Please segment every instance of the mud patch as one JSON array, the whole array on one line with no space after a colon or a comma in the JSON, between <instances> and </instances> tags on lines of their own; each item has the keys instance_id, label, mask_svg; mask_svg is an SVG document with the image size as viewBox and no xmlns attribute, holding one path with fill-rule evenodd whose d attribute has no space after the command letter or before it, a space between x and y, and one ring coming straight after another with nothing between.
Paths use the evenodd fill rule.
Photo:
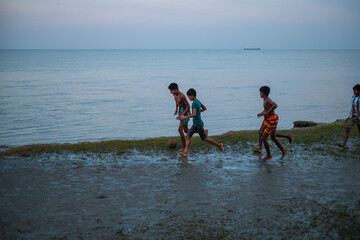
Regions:
<instances>
[{"instance_id":1,"label":"mud patch","mask_svg":"<svg viewBox=\"0 0 360 240\"><path fill-rule=\"evenodd\" d=\"M327 145L306 146L300 144L296 146L285 146L291 151L284 161L279 161L280 152L272 146L274 159L265 163L261 161L261 156L251 152L251 148L242 146L234 147L227 146L223 155L215 150L191 152L188 159L177 156L176 151L165 154L153 152L146 153L133 151L120 154L114 153L95 154L91 153L46 153L34 156L9 156L0 158L0 180L1 184L0 207L1 214L0 233L6 239L18 238L33 239L138 239L162 238L183 239L285 238L289 236L296 239L311 238L360 238L360 232L360 161L339 150L333 154Z\"/></svg>"}]
</instances>

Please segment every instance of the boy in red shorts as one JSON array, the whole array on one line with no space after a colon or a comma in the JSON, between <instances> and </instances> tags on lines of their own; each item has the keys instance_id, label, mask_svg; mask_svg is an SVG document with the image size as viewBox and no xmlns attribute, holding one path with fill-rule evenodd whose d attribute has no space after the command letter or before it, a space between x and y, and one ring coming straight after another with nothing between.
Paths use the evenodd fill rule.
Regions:
<instances>
[{"instance_id":1,"label":"boy in red shorts","mask_svg":"<svg viewBox=\"0 0 360 240\"><path fill-rule=\"evenodd\" d=\"M274 110L277 108L277 104L271 100L268 96L270 92L270 88L268 86L264 86L260 88L260 97L264 99L263 105L265 110L257 115L259 117L264 116L263 126L262 124L263 131L261 136L261 140L263 143L265 147L267 154L262 160L267 161L271 159L272 157L270 150L269 144L267 140L267 136L271 135L271 138L275 143L282 153L282 157L279 159L282 160L288 153L288 151L286 151L277 138L276 127L277 129L278 119L279 121L278 115L276 115Z\"/></svg>"}]
</instances>

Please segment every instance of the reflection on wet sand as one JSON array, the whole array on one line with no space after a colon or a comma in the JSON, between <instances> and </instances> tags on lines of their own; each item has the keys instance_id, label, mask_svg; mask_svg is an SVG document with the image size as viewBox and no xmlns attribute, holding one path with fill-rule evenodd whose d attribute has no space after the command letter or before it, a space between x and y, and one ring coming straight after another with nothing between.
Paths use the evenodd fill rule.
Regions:
<instances>
[{"instance_id":1,"label":"reflection on wet sand","mask_svg":"<svg viewBox=\"0 0 360 240\"><path fill-rule=\"evenodd\" d=\"M289 236L296 236L300 238L336 238L350 236L359 236L359 225L360 181L359 177L360 161L347 158L338 160L325 153L316 154L299 146L293 146L289 155L282 161L274 159L264 163L259 155L252 153L251 149L228 149L222 154L216 151L203 152L198 151L186 158L179 156L176 152L160 153L143 153L134 151L122 154L110 153L99 154L85 153L71 154L61 153L43 154L25 157L11 156L0 158L1 170L0 176L1 188L0 200L1 222L1 231L5 238L47 239L52 238L118 239L129 238L214 238L223 236L229 238L281 238Z\"/></svg>"}]
</instances>

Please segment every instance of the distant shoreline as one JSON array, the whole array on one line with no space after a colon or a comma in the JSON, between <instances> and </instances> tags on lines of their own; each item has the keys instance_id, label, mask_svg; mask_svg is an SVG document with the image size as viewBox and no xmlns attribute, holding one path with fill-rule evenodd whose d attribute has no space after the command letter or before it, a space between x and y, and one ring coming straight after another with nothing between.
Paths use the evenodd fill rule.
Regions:
<instances>
[{"instance_id":1,"label":"distant shoreline","mask_svg":"<svg viewBox=\"0 0 360 240\"><path fill-rule=\"evenodd\" d=\"M11 50L18 51L16 50L25 51L40 51L44 50L57 51L65 50L64 51L72 50L87 51L93 51L91 50L98 51L134 51L148 51L146 50L153 51L159 51L166 50L164 51L178 50L182 51L191 50L198 50L202 51L211 50L244 50L244 48L215 48L211 49L207 48L187 48L181 49L173 48L155 49L157 48L151 49L152 48L147 49L133 48L124 49L118 48L120 49L108 48L95 48L91 49L87 48L73 48L75 49L67 48L43 48L45 49L37 48L2 48L4 49L0 49L0 51L6 51ZM302 49L288 48L290 49L285 48L281 49L266 48L262 48L259 50L274 50L279 51L283 50L288 51L344 51L342 50L348 51L346 50L355 51L359 51L360 49L346 48L326 49L328 48L319 48L309 49L311 48Z\"/></svg>"}]
</instances>

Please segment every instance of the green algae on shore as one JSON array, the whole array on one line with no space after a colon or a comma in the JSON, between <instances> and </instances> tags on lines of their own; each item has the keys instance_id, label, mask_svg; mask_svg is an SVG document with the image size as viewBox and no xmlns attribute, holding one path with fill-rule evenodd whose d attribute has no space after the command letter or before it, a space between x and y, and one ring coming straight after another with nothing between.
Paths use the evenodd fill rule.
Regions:
<instances>
[{"instance_id":1,"label":"green algae on shore","mask_svg":"<svg viewBox=\"0 0 360 240\"><path fill-rule=\"evenodd\" d=\"M0 152L0 156L18 155L23 156L29 156L44 153L50 153L69 152L73 153L84 152L102 153L113 152L121 154L135 149L142 152L155 151L175 151L168 147L167 143L171 138L175 138L178 143L180 143L180 137L159 137L140 140L112 140L96 142L85 142L70 144L43 144L29 145L12 148L6 151ZM298 129L280 130L277 132L293 135L294 144L300 144L305 145L305 148L311 148L315 151L333 151L335 148L337 154L339 149L333 146L336 144L342 142L344 131L343 125L336 122L335 123L314 127ZM222 134L223 135L211 136L215 140L236 149L244 147L251 147L250 145L256 146L258 139L258 130L250 131L233 131ZM199 137L193 137L191 143L191 150L195 152L199 150L208 150L212 147L202 142ZM358 135L357 131L352 130L350 138L356 138ZM354 150L349 150L350 154L358 155L358 149ZM329 147L327 148L315 146L320 143Z\"/></svg>"}]
</instances>

